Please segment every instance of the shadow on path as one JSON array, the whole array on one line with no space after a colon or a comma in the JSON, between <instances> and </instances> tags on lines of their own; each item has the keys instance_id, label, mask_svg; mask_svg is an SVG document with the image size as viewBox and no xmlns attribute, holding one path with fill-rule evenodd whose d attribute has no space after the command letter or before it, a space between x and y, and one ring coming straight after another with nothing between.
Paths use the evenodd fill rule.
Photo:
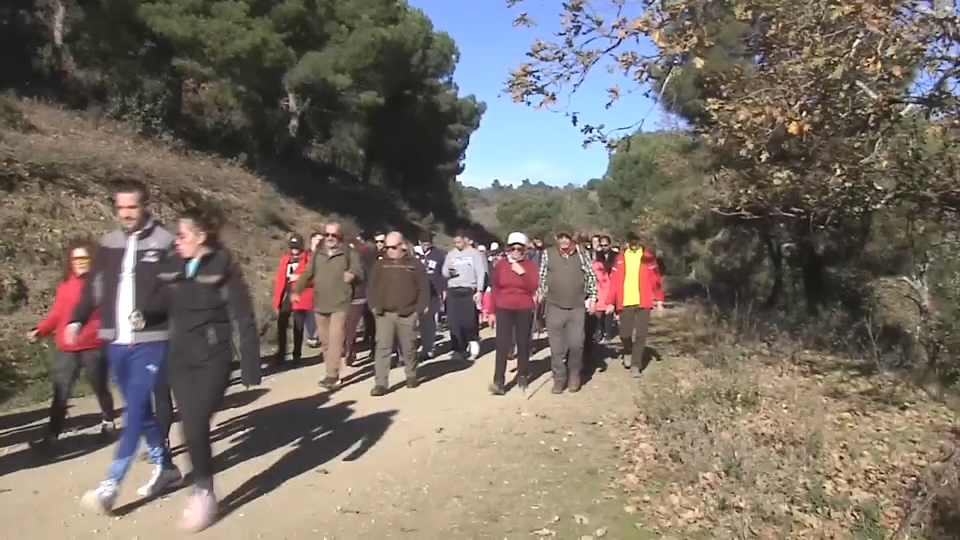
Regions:
<instances>
[{"instance_id":1,"label":"shadow on path","mask_svg":"<svg viewBox=\"0 0 960 540\"><path fill-rule=\"evenodd\" d=\"M360 458L381 439L393 422L396 410L384 411L353 418L355 401L345 401L322 407L329 399L328 392L315 395L271 405L226 421L217 427L213 434L213 440L228 440L233 444L217 456L217 471L223 471L281 448L290 447L277 461L249 479L222 500L222 517L275 490L286 482L320 466L349 451L343 461L353 461Z\"/></svg>"}]
</instances>

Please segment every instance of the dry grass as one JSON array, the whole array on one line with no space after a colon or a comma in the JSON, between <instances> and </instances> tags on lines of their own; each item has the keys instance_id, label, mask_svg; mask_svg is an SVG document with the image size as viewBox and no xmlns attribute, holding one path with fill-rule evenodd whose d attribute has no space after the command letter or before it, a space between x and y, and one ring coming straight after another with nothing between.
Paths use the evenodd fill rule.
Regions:
<instances>
[{"instance_id":1,"label":"dry grass","mask_svg":"<svg viewBox=\"0 0 960 540\"><path fill-rule=\"evenodd\" d=\"M955 412L915 387L891 377L865 376L857 363L798 350L746 347L735 343L724 330L713 327L693 308L680 308L657 322L653 345L662 349L667 361L653 366L642 382L637 400L641 413L620 446L628 461L615 483L630 497L628 511L640 514L645 525L655 528L664 538L825 538L888 539L904 524L902 538L957 538L956 521L950 533L951 494L956 495Z\"/></svg>"},{"instance_id":2,"label":"dry grass","mask_svg":"<svg viewBox=\"0 0 960 540\"><path fill-rule=\"evenodd\" d=\"M162 222L172 223L177 210L203 199L217 200L229 218L225 242L237 253L247 272L260 316L269 313L273 272L290 230L306 234L320 227L324 216L279 193L267 180L227 161L146 141L122 125L104 122L30 102L18 102L22 115L16 129L0 126L0 256L0 362L6 371L0 380L8 380L13 373L26 379L43 378L46 345L26 346L20 336L41 318L50 304L60 270L60 257L63 246L75 237L96 237L114 226L110 201L111 186L118 180L132 178L147 182L153 194L155 212Z\"/></svg>"}]
</instances>

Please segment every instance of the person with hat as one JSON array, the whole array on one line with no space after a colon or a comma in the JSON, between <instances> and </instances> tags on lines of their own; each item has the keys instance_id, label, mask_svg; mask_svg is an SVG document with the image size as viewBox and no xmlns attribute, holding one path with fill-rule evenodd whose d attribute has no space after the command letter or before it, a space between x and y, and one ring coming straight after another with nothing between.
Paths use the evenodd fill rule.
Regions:
<instances>
[{"instance_id":1,"label":"person with hat","mask_svg":"<svg viewBox=\"0 0 960 540\"><path fill-rule=\"evenodd\" d=\"M307 266L310 259L311 251L305 251L302 235L292 234L288 240L288 251L281 259L274 280L273 307L277 312L277 338L278 348L274 362L279 368L286 359L287 333L291 318L293 319L293 360L296 365L301 359L305 322L312 309L313 297L311 289L307 294L302 294L294 301L291 293L301 274Z\"/></svg>"},{"instance_id":2,"label":"person with hat","mask_svg":"<svg viewBox=\"0 0 960 540\"><path fill-rule=\"evenodd\" d=\"M535 298L539 284L539 280L536 264L526 256L527 237L523 233L513 232L508 237L505 258L493 267L491 281L491 299L493 304L496 338L496 347L494 381L490 388L492 395L503 395L505 391L505 375L507 362L514 348L517 350L517 367L516 384L522 390L526 390L529 380L529 363L531 344L531 334L536 304Z\"/></svg>"},{"instance_id":3,"label":"person with hat","mask_svg":"<svg viewBox=\"0 0 960 540\"><path fill-rule=\"evenodd\" d=\"M551 351L551 365L554 383L552 392L559 395L566 389L573 393L579 391L581 386L585 321L586 313L594 311L597 298L597 283L591 262L582 248L578 246L569 227L560 227L556 237L556 245L543 251L539 271L539 294L545 305L545 313L548 338Z\"/></svg>"}]
</instances>

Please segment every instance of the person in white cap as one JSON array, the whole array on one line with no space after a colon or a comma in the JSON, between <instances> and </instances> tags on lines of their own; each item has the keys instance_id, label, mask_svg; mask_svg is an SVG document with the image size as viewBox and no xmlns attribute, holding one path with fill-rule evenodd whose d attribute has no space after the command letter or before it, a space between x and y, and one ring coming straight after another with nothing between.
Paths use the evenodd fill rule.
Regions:
<instances>
[{"instance_id":1,"label":"person in white cap","mask_svg":"<svg viewBox=\"0 0 960 540\"><path fill-rule=\"evenodd\" d=\"M494 381L490 388L492 395L503 395L505 391L505 374L508 357L515 345L517 349L517 369L516 384L521 390L525 390L529 382L529 363L531 343L531 336L535 307L535 297L539 284L539 277L536 264L526 256L527 236L519 232L513 232L507 237L508 250L504 259L501 263L494 266L492 278L492 300L495 315L496 347Z\"/></svg>"}]
</instances>

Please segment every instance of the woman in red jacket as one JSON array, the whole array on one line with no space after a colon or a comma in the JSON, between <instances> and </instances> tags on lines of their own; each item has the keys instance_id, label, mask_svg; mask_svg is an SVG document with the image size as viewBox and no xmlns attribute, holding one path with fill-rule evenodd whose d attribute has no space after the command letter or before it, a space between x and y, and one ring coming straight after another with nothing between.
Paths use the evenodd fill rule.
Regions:
<instances>
[{"instance_id":1,"label":"woman in red jacket","mask_svg":"<svg viewBox=\"0 0 960 540\"><path fill-rule=\"evenodd\" d=\"M493 267L491 296L495 315L496 348L494 382L489 389L493 395L503 395L505 391L505 373L508 358L515 344L517 349L517 369L516 384L522 390L526 390L529 380L529 364L532 328L535 308L535 296L539 283L539 276L536 264L525 256L527 238L523 233L513 232L507 238L508 250L505 258Z\"/></svg>"},{"instance_id":2,"label":"woman in red jacket","mask_svg":"<svg viewBox=\"0 0 960 540\"><path fill-rule=\"evenodd\" d=\"M95 393L102 411L101 434L108 435L114 432L114 403L108 382L108 364L103 349L103 343L98 339L99 319L95 312L80 331L74 345L67 345L63 338L63 331L70 318L92 266L91 256L94 252L92 244L85 242L76 242L65 251L63 263L63 278L56 291L54 302L47 316L25 335L30 342L55 332L56 348L53 364L49 373L52 385L52 394L48 430L40 440L31 443L31 448L48 450L61 434L66 416L68 401L81 370L85 371L89 383Z\"/></svg>"}]
</instances>

